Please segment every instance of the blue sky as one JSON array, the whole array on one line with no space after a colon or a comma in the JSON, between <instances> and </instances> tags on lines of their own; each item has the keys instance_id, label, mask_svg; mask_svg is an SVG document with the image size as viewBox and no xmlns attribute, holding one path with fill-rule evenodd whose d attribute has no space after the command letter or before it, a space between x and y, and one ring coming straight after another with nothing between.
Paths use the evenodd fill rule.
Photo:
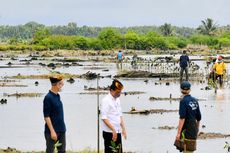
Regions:
<instances>
[{"instance_id":1,"label":"blue sky","mask_svg":"<svg viewBox=\"0 0 230 153\"><path fill-rule=\"evenodd\" d=\"M34 21L46 25L65 25L69 22L76 22L79 27L84 25L91 26L117 26L115 27L133 26L154 25L158 26L167 22L177 26L197 27L201 24L201 20L209 17L215 20L220 25L226 25L230 24L230 0L0 0L0 25L13 25L24 24L30 21Z\"/></svg>"}]
</instances>

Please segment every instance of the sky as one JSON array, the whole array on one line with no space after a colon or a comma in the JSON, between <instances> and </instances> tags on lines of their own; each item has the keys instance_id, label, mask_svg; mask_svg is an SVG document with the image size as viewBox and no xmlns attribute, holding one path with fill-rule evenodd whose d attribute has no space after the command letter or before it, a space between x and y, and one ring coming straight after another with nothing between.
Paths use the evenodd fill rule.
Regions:
<instances>
[{"instance_id":1,"label":"sky","mask_svg":"<svg viewBox=\"0 0 230 153\"><path fill-rule=\"evenodd\" d=\"M208 18L212 18L217 24L221 26L230 24L230 0L0 0L0 25L15 25L24 24L28 22L33 21L46 25L66 25L70 22L75 22L79 26L98 26L102 27L109 26L119 27L142 26L159 26L165 23L169 23L176 26L185 27L191 27L196 28L201 24L201 20Z\"/></svg>"}]
</instances>

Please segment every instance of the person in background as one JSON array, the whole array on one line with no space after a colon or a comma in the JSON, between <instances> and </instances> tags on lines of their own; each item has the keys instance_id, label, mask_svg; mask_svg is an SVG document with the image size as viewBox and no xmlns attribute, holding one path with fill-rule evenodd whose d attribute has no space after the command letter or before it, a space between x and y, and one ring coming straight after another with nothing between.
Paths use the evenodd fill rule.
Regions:
<instances>
[{"instance_id":1,"label":"person in background","mask_svg":"<svg viewBox=\"0 0 230 153\"><path fill-rule=\"evenodd\" d=\"M120 97L119 99L122 89L123 91L123 86L121 82L115 79L110 86L110 90L108 94L103 98L101 105L101 110L102 126L104 142L104 152L107 153L112 153L114 152L113 147L117 152L122 153L122 134L126 140L127 134L126 136L126 131L122 114L120 102Z\"/></svg>"},{"instance_id":2,"label":"person in background","mask_svg":"<svg viewBox=\"0 0 230 153\"><path fill-rule=\"evenodd\" d=\"M45 123L45 131L46 149L46 153L53 153L54 151L54 146L57 142L57 141L61 144L59 145L61 146L57 147L58 153L65 153L66 151L66 135L65 137L66 128L64 120L64 115L63 106L59 93L61 90L64 84L63 80L63 76L60 74L55 74L50 77L51 87L49 91L46 95L43 101L43 112Z\"/></svg>"},{"instance_id":3,"label":"person in background","mask_svg":"<svg viewBox=\"0 0 230 153\"><path fill-rule=\"evenodd\" d=\"M216 58L211 58L210 60L210 64L209 65L211 66L208 66L210 73L209 71L208 82L214 82L215 78L214 77L214 73L213 66L214 66L216 62Z\"/></svg>"},{"instance_id":4,"label":"person in background","mask_svg":"<svg viewBox=\"0 0 230 153\"><path fill-rule=\"evenodd\" d=\"M218 56L218 58L217 62L213 65L213 69L215 77L214 76L215 82L218 78L219 80L220 87L223 87L223 78L225 77L223 77L226 73L227 66L226 65L223 61L223 57L222 56Z\"/></svg>"},{"instance_id":5,"label":"person in background","mask_svg":"<svg viewBox=\"0 0 230 153\"><path fill-rule=\"evenodd\" d=\"M134 69L137 69L137 65L138 57L136 52L135 52L132 58L131 64Z\"/></svg>"},{"instance_id":6,"label":"person in background","mask_svg":"<svg viewBox=\"0 0 230 153\"><path fill-rule=\"evenodd\" d=\"M119 51L116 58L117 58L117 66L119 70L119 67L122 69L122 64L124 57L124 55L122 51L120 49ZM120 65L121 66L119 66L119 65Z\"/></svg>"},{"instance_id":7,"label":"person in background","mask_svg":"<svg viewBox=\"0 0 230 153\"><path fill-rule=\"evenodd\" d=\"M187 55L185 50L184 50L182 55L181 55L179 60L180 68L180 84L182 82L183 76L184 70L185 72L186 80L187 82L189 77L188 74L189 61L189 57Z\"/></svg>"}]
</instances>

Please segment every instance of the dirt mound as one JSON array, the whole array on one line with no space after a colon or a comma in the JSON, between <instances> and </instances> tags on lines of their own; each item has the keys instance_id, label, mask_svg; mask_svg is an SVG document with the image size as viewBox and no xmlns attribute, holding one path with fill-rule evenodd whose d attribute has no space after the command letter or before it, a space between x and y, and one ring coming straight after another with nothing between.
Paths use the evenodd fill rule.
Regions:
<instances>
[{"instance_id":1,"label":"dirt mound","mask_svg":"<svg viewBox=\"0 0 230 153\"><path fill-rule=\"evenodd\" d=\"M158 109L143 110L136 110L133 106L129 112L123 112L126 114L142 114L147 115L151 113L161 113L159 114L174 112L178 112L178 110L172 110Z\"/></svg>"},{"instance_id":2,"label":"dirt mound","mask_svg":"<svg viewBox=\"0 0 230 153\"><path fill-rule=\"evenodd\" d=\"M13 97L18 97L16 98L23 97L39 97L43 95L42 93L16 93L12 94L7 94L4 96Z\"/></svg>"},{"instance_id":3,"label":"dirt mound","mask_svg":"<svg viewBox=\"0 0 230 153\"><path fill-rule=\"evenodd\" d=\"M121 72L113 77L118 78L123 77L128 78L177 78L179 77L179 73L153 73L146 71L121 71ZM195 73L191 74L190 73L190 77L195 77L200 75L196 73Z\"/></svg>"},{"instance_id":4,"label":"dirt mound","mask_svg":"<svg viewBox=\"0 0 230 153\"><path fill-rule=\"evenodd\" d=\"M199 139L210 139L221 138L225 138L230 137L230 134L226 134L216 133L208 133L200 132L198 136Z\"/></svg>"},{"instance_id":5,"label":"dirt mound","mask_svg":"<svg viewBox=\"0 0 230 153\"><path fill-rule=\"evenodd\" d=\"M80 76L80 78L84 78L90 80L96 79L98 75L95 73L88 71L88 72Z\"/></svg>"},{"instance_id":6,"label":"dirt mound","mask_svg":"<svg viewBox=\"0 0 230 153\"><path fill-rule=\"evenodd\" d=\"M150 97L149 100L152 101L179 101L182 99L178 97L179 98L165 97ZM196 99L199 101L206 101L206 99L198 98L200 99Z\"/></svg>"},{"instance_id":7,"label":"dirt mound","mask_svg":"<svg viewBox=\"0 0 230 153\"><path fill-rule=\"evenodd\" d=\"M158 129L163 130L171 130L176 129L176 127L170 126L161 126L163 127L158 127Z\"/></svg>"},{"instance_id":8,"label":"dirt mound","mask_svg":"<svg viewBox=\"0 0 230 153\"><path fill-rule=\"evenodd\" d=\"M150 78L165 77L179 77L179 74L177 73L153 73L146 71L124 71L119 74L114 77L120 78L119 77L135 78Z\"/></svg>"}]
</instances>

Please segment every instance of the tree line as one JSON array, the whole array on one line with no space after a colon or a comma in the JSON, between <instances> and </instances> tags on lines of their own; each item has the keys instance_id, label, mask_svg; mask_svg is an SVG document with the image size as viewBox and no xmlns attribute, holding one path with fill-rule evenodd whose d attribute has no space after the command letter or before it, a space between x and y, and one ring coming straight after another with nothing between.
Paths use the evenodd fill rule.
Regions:
<instances>
[{"instance_id":1,"label":"tree line","mask_svg":"<svg viewBox=\"0 0 230 153\"><path fill-rule=\"evenodd\" d=\"M223 47L230 47L230 25L221 27L211 19L208 18L201 21L201 25L197 28L179 27L174 26L168 23L158 27L156 26L148 26L126 27L119 28L115 27L90 27L86 26L78 27L76 23L72 22L62 26L47 26L34 22L30 22L23 25L12 26L4 25L0 25L0 50L48 50L63 49L74 50L78 49L85 50L94 49L92 50L115 49L123 48L127 49L144 50L159 49L163 50L184 48L189 44L207 45L211 48L221 49Z\"/></svg>"}]
</instances>

